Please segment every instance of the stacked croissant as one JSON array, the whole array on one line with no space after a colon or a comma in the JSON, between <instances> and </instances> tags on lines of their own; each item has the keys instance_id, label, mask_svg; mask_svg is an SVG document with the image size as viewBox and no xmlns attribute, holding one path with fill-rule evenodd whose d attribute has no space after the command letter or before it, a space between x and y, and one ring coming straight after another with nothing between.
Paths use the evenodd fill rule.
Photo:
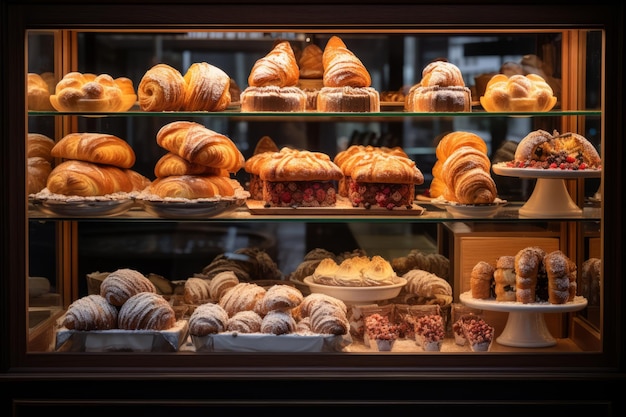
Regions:
<instances>
[{"instance_id":1,"label":"stacked croissant","mask_svg":"<svg viewBox=\"0 0 626 417\"><path fill-rule=\"evenodd\" d=\"M124 268L112 272L102 281L99 294L92 294L78 299L71 304L61 320L61 324L68 329L83 331L119 329L126 330L166 330L172 328L176 322L176 315L172 307L164 297L158 294L154 285L149 279L138 271L131 269Z\"/></svg>"},{"instance_id":2,"label":"stacked croissant","mask_svg":"<svg viewBox=\"0 0 626 417\"><path fill-rule=\"evenodd\" d=\"M64 78L56 84L55 94L49 97L53 107L60 111L125 111L134 104L136 97L132 81L124 76L115 79L108 74L102 74L98 75L89 73L71 72L62 77Z\"/></svg>"},{"instance_id":3,"label":"stacked croissant","mask_svg":"<svg viewBox=\"0 0 626 417\"><path fill-rule=\"evenodd\" d=\"M53 107L50 101L50 96L55 90L54 74L48 72L43 74L31 73L27 73L27 87L28 109L33 110L45 111L46 110L53 110Z\"/></svg>"},{"instance_id":4,"label":"stacked croissant","mask_svg":"<svg viewBox=\"0 0 626 417\"><path fill-rule=\"evenodd\" d=\"M141 191L149 185L150 180L139 173L131 169L135 162L135 153L127 142L113 135L97 133L73 133L67 135L57 142L50 152L52 157L62 158L63 162L54 167L48 177L46 185L49 192L69 196L100 196L118 193Z\"/></svg>"},{"instance_id":5,"label":"stacked croissant","mask_svg":"<svg viewBox=\"0 0 626 417\"><path fill-rule=\"evenodd\" d=\"M158 160L155 166L154 172L157 178L152 182L148 190L152 194L162 197L193 199L235 195L234 180L230 179L229 174L236 172L244 166L244 157L233 142L227 137L211 130L196 122L182 121L176 121L163 126L157 133L156 140L158 145L169 152Z\"/></svg>"},{"instance_id":6,"label":"stacked croissant","mask_svg":"<svg viewBox=\"0 0 626 417\"><path fill-rule=\"evenodd\" d=\"M225 110L231 101L230 84L232 79L222 69L205 62L197 62L190 66L184 76L176 69L167 64L158 64L149 69L142 78L138 87L138 93L139 105L142 110L154 112L165 111L220 111Z\"/></svg>"},{"instance_id":7,"label":"stacked croissant","mask_svg":"<svg viewBox=\"0 0 626 417\"><path fill-rule=\"evenodd\" d=\"M46 187L46 183L49 175L52 169L53 158L51 154L51 151L55 144L52 139L42 134L34 133L29 133L27 137L27 163L28 167L27 186L27 190L28 194L32 194L37 193Z\"/></svg>"},{"instance_id":8,"label":"stacked croissant","mask_svg":"<svg viewBox=\"0 0 626 417\"><path fill-rule=\"evenodd\" d=\"M433 178L430 190L430 194L432 198L442 197L446 200L463 204L485 204L494 202L497 196L497 191L495 183L490 173L491 163L487 155L487 146L483 139L470 132L457 131L445 135L438 144L436 150L437 161L433 167Z\"/></svg>"}]
</instances>

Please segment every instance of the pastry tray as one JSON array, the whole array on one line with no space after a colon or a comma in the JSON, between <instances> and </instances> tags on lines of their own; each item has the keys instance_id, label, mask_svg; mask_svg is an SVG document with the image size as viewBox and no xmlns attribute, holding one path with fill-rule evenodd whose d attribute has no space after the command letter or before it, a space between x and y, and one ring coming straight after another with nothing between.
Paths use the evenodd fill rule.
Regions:
<instances>
[{"instance_id":1,"label":"pastry tray","mask_svg":"<svg viewBox=\"0 0 626 417\"><path fill-rule=\"evenodd\" d=\"M176 352L185 341L188 333L188 320L178 320L172 328L163 331L149 330L122 330L118 329L85 331L70 330L64 327L57 330L55 350L59 351L82 352Z\"/></svg>"},{"instance_id":2,"label":"pastry tray","mask_svg":"<svg viewBox=\"0 0 626 417\"><path fill-rule=\"evenodd\" d=\"M309 334L289 334L279 335L255 333L245 334L234 332L224 332L226 333L213 334L205 336L191 336L196 352L332 352L341 351L353 341L349 334L339 336L335 335Z\"/></svg>"},{"instance_id":3,"label":"pastry tray","mask_svg":"<svg viewBox=\"0 0 626 417\"><path fill-rule=\"evenodd\" d=\"M265 201L249 199L246 201L246 205L251 214L255 215L370 215L393 216L420 216L426 211L423 207L416 204L412 204L411 208L403 207L396 207L390 210L383 207L372 207L368 208L360 207L354 207L347 198L341 197L337 197L336 205L331 207L265 207Z\"/></svg>"}]
</instances>

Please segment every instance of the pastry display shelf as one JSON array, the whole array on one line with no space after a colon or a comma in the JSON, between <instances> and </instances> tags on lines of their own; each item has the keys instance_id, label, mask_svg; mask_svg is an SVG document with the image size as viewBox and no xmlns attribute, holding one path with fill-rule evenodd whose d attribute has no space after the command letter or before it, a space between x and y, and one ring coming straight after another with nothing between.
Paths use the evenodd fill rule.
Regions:
<instances>
[{"instance_id":1,"label":"pastry display shelf","mask_svg":"<svg viewBox=\"0 0 626 417\"><path fill-rule=\"evenodd\" d=\"M493 172L498 175L523 178L533 178L537 180L532 193L527 201L519 210L519 216L552 218L565 217L579 217L584 210L576 204L566 188L565 179L601 178L601 170L570 170L548 169L514 168L509 168L503 163L492 165Z\"/></svg>"},{"instance_id":2,"label":"pastry display shelf","mask_svg":"<svg viewBox=\"0 0 626 417\"><path fill-rule=\"evenodd\" d=\"M574 300L564 304L534 303L525 304L517 302L500 302L493 299L474 299L469 291L459 295L460 301L468 307L491 311L508 312L507 322L502 332L496 339L498 343L505 346L534 348L554 346L557 342L548 329L544 317L544 313L562 313L579 311L587 307L587 300L583 297L577 296Z\"/></svg>"}]
</instances>

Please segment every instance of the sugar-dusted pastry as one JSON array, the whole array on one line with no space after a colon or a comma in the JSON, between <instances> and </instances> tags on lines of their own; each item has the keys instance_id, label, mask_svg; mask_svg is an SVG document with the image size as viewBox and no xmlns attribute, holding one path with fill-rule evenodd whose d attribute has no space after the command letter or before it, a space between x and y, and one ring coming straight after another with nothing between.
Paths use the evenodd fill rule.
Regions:
<instances>
[{"instance_id":1,"label":"sugar-dusted pastry","mask_svg":"<svg viewBox=\"0 0 626 417\"><path fill-rule=\"evenodd\" d=\"M538 281L538 276L540 267L543 263L543 258L546 252L541 249L536 247L528 247L520 250L515 256L516 288L516 301L526 304L536 302L536 292Z\"/></svg>"},{"instance_id":2,"label":"sugar-dusted pastry","mask_svg":"<svg viewBox=\"0 0 626 417\"><path fill-rule=\"evenodd\" d=\"M411 87L405 98L405 110L413 112L467 112L471 111L471 93L470 88L466 87L460 69L455 65L447 61L440 60L429 63L422 71L422 77L419 83Z\"/></svg>"},{"instance_id":3,"label":"sugar-dusted pastry","mask_svg":"<svg viewBox=\"0 0 626 417\"><path fill-rule=\"evenodd\" d=\"M190 66L184 76L185 84L185 91L182 110L189 111L210 111L212 112L225 110L231 101L230 88L230 76L221 69L206 62L196 62Z\"/></svg>"},{"instance_id":4,"label":"sugar-dusted pastry","mask_svg":"<svg viewBox=\"0 0 626 417\"><path fill-rule=\"evenodd\" d=\"M447 305L452 302L452 286L444 279L431 272L420 269L412 269L401 276L408 281L403 290L407 293L417 295L416 304L430 304Z\"/></svg>"},{"instance_id":5,"label":"sugar-dusted pastry","mask_svg":"<svg viewBox=\"0 0 626 417\"><path fill-rule=\"evenodd\" d=\"M254 283L242 282L228 289L222 296L219 301L219 305L223 307L231 318L238 311L249 310L259 312L261 311L260 306L261 301L266 292L265 288Z\"/></svg>"},{"instance_id":6,"label":"sugar-dusted pastry","mask_svg":"<svg viewBox=\"0 0 626 417\"><path fill-rule=\"evenodd\" d=\"M261 314L266 314L271 311L276 310L290 310L298 306L302 302L304 297L300 290L292 286L284 284L275 284L268 288L267 289L260 303L260 308Z\"/></svg>"},{"instance_id":7,"label":"sugar-dusted pastry","mask_svg":"<svg viewBox=\"0 0 626 417\"><path fill-rule=\"evenodd\" d=\"M134 165L136 158L134 151L130 145L124 140L114 135L98 133L70 133L59 140L50 151L52 157L85 161L100 164L112 165L121 168L130 168Z\"/></svg>"},{"instance_id":8,"label":"sugar-dusted pastry","mask_svg":"<svg viewBox=\"0 0 626 417\"><path fill-rule=\"evenodd\" d=\"M133 269L123 268L111 272L102 282L100 288L100 295L104 297L109 303L117 307L121 307L129 298L138 293L143 292L151 292L156 294L156 288L150 280L140 272Z\"/></svg>"},{"instance_id":9,"label":"sugar-dusted pastry","mask_svg":"<svg viewBox=\"0 0 626 417\"><path fill-rule=\"evenodd\" d=\"M200 305L194 310L189 319L189 329L190 335L199 337L220 333L226 331L229 319L227 312L218 304L209 302Z\"/></svg>"},{"instance_id":10,"label":"sugar-dusted pastry","mask_svg":"<svg viewBox=\"0 0 626 417\"><path fill-rule=\"evenodd\" d=\"M487 299L491 298L491 292L494 276L494 267L490 263L483 261L479 261L472 269L470 275L470 285L472 297L478 299Z\"/></svg>"},{"instance_id":11,"label":"sugar-dusted pastry","mask_svg":"<svg viewBox=\"0 0 626 417\"><path fill-rule=\"evenodd\" d=\"M222 295L230 288L235 286L235 285L239 284L239 280L236 274L231 270L226 270L216 274L210 279L209 284L209 294L211 299L217 302L221 299Z\"/></svg>"},{"instance_id":12,"label":"sugar-dusted pastry","mask_svg":"<svg viewBox=\"0 0 626 417\"><path fill-rule=\"evenodd\" d=\"M296 322L290 311L276 310L272 310L265 315L262 320L260 331L262 333L278 335L287 334L295 332Z\"/></svg>"},{"instance_id":13,"label":"sugar-dusted pastry","mask_svg":"<svg viewBox=\"0 0 626 417\"><path fill-rule=\"evenodd\" d=\"M226 330L227 331L242 333L246 334L251 333L257 333L261 332L261 328L263 319L260 315L253 311L248 310L246 311L239 311L229 318L227 323Z\"/></svg>"},{"instance_id":14,"label":"sugar-dusted pastry","mask_svg":"<svg viewBox=\"0 0 626 417\"><path fill-rule=\"evenodd\" d=\"M224 135L211 130L196 122L184 121L176 121L165 125L157 132L156 139L158 145L167 150L193 163L224 169L230 172L236 172L244 166L244 157L232 140Z\"/></svg>"},{"instance_id":15,"label":"sugar-dusted pastry","mask_svg":"<svg viewBox=\"0 0 626 417\"><path fill-rule=\"evenodd\" d=\"M185 102L186 84L184 77L178 70L167 64L161 63L150 68L143 76L138 86L137 94L140 108L144 111L156 112L181 110Z\"/></svg>"},{"instance_id":16,"label":"sugar-dusted pastry","mask_svg":"<svg viewBox=\"0 0 626 417\"><path fill-rule=\"evenodd\" d=\"M190 277L185 281L183 297L184 301L188 304L193 304L198 305L209 301L210 297L210 292L209 281L205 279L201 278L194 277Z\"/></svg>"},{"instance_id":17,"label":"sugar-dusted pastry","mask_svg":"<svg viewBox=\"0 0 626 417\"><path fill-rule=\"evenodd\" d=\"M92 294L76 300L70 304L66 313L62 321L62 325L68 329L73 330L85 331L98 330L107 330L117 328L118 310L103 297L97 294Z\"/></svg>"},{"instance_id":18,"label":"sugar-dusted pastry","mask_svg":"<svg viewBox=\"0 0 626 417\"><path fill-rule=\"evenodd\" d=\"M173 327L176 322L176 314L169 302L161 295L151 292L140 292L128 298L120 308L118 316L118 328L126 330L166 330Z\"/></svg>"},{"instance_id":19,"label":"sugar-dusted pastry","mask_svg":"<svg viewBox=\"0 0 626 417\"><path fill-rule=\"evenodd\" d=\"M505 255L497 258L495 270L493 274L494 278L494 288L496 301L516 301L515 288L515 257L510 255Z\"/></svg>"},{"instance_id":20,"label":"sugar-dusted pastry","mask_svg":"<svg viewBox=\"0 0 626 417\"><path fill-rule=\"evenodd\" d=\"M563 304L567 302L570 296L569 286L570 284L570 260L564 253L559 250L556 250L545 255L543 259L548 278L548 301L552 304Z\"/></svg>"}]
</instances>

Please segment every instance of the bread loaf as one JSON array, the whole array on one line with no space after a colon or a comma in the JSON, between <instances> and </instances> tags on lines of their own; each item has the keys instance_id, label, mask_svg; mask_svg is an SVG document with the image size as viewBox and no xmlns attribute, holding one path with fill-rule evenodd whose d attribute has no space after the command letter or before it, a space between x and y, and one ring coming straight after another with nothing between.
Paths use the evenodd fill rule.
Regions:
<instances>
[{"instance_id":1,"label":"bread loaf","mask_svg":"<svg viewBox=\"0 0 626 417\"><path fill-rule=\"evenodd\" d=\"M161 63L152 67L145 73L140 82L137 92L140 110L153 112L181 110L185 102L186 84L184 77L178 70L166 64Z\"/></svg>"},{"instance_id":2,"label":"bread loaf","mask_svg":"<svg viewBox=\"0 0 626 417\"><path fill-rule=\"evenodd\" d=\"M208 129L199 123L184 121L175 121L164 126L157 132L156 141L159 146L193 163L224 169L230 172L236 172L244 166L245 161L243 156L234 143L228 137Z\"/></svg>"},{"instance_id":3,"label":"bread loaf","mask_svg":"<svg viewBox=\"0 0 626 417\"><path fill-rule=\"evenodd\" d=\"M136 156L131 146L125 141L120 138L110 134L92 133L72 133L65 136L57 142L51 150L51 155L58 158L80 160L100 164L112 165L121 168L130 168L134 165Z\"/></svg>"}]
</instances>

